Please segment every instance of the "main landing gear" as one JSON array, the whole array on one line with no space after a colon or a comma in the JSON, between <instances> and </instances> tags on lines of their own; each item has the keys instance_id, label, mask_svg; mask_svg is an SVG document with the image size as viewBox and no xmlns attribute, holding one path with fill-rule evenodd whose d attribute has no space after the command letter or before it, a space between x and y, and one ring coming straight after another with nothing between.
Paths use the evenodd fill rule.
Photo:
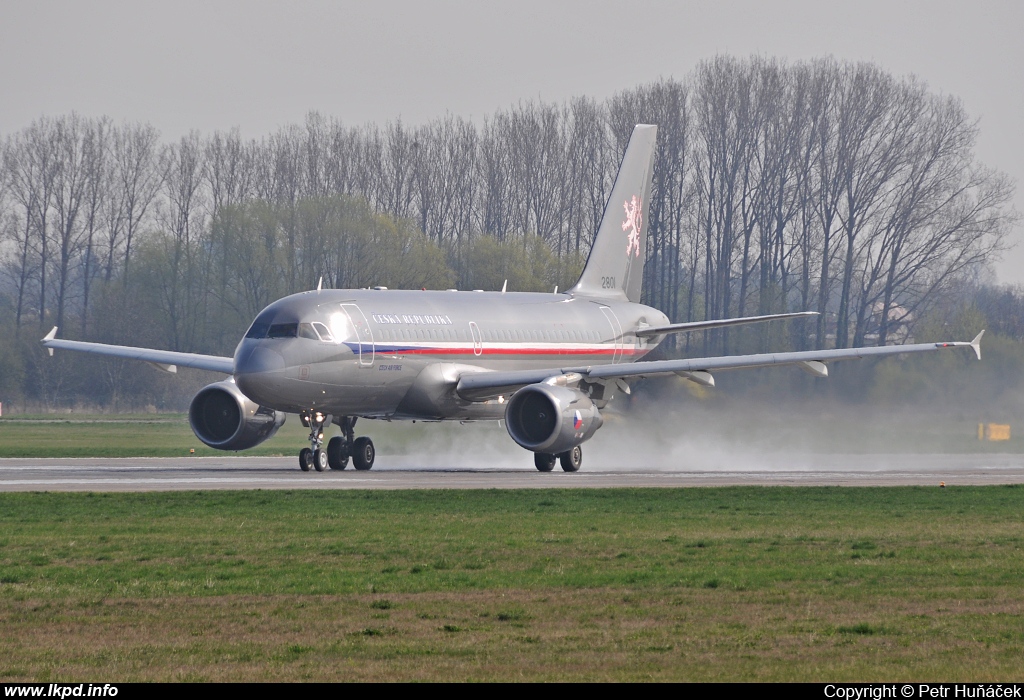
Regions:
<instances>
[{"instance_id":1,"label":"main landing gear","mask_svg":"<svg viewBox=\"0 0 1024 700\"><path fill-rule=\"evenodd\" d=\"M343 417L337 420L343 435L331 438L324 450L324 426L333 422L333 416L314 411L305 411L299 415L302 424L310 429L309 439L310 447L302 449L299 454L299 466L304 472L313 469L321 472L328 468L335 470L343 470L347 467L350 457L356 470L368 470L372 468L375 457L375 448L369 437L354 438L355 417Z\"/></svg>"},{"instance_id":2,"label":"main landing gear","mask_svg":"<svg viewBox=\"0 0 1024 700\"><path fill-rule=\"evenodd\" d=\"M548 472L552 471L555 465L556 461L560 462L563 471L570 472L577 472L582 463L582 450L580 446L575 446L570 450L557 455L540 453L534 453L535 467L542 472Z\"/></svg>"}]
</instances>

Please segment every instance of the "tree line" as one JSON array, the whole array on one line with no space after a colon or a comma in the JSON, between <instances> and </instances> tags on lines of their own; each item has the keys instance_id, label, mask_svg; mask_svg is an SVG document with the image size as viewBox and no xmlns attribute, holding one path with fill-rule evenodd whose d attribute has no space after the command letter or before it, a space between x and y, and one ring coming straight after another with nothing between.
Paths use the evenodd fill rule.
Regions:
<instances>
[{"instance_id":1,"label":"tree line","mask_svg":"<svg viewBox=\"0 0 1024 700\"><path fill-rule=\"evenodd\" d=\"M934 94L914 78L896 78L875 65L826 59L792 64L772 59L719 57L700 63L688 77L641 85L601 102L583 96L562 104L526 101L477 122L451 115L417 126L401 122L353 126L317 113L262 138L243 139L238 130L186 136L166 144L153 126L71 115L44 117L3 139L0 166L0 321L8 330L0 359L18 356L21 369L7 373L25 392L48 381L28 350L10 349L17 339L58 324L66 337L228 354L252 317L270 300L323 283L330 287L497 288L508 278L511 290L548 290L570 286L583 265L632 128L639 122L659 125L643 299L677 321L800 310L819 310L817 321L696 336L700 347L678 347L680 351L719 352L880 344L909 338L916 324L963 294L1004 246L1015 219L1012 181L973 158L978 126L955 97Z\"/></svg>"}]
</instances>

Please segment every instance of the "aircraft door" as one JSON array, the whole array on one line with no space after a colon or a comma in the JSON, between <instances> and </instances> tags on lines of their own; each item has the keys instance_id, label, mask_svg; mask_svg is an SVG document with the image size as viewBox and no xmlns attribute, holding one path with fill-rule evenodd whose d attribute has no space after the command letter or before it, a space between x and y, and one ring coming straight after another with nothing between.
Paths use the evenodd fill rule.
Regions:
<instances>
[{"instance_id":1,"label":"aircraft door","mask_svg":"<svg viewBox=\"0 0 1024 700\"><path fill-rule=\"evenodd\" d=\"M357 305L353 303L342 303L341 307L348 317L355 334L355 338L358 344L359 366L368 367L373 364L375 352L375 344L372 330L365 316Z\"/></svg>"},{"instance_id":2,"label":"aircraft door","mask_svg":"<svg viewBox=\"0 0 1024 700\"><path fill-rule=\"evenodd\" d=\"M475 322L469 322L473 346L473 354L478 357L482 355L483 348L482 335L478 326Z\"/></svg>"},{"instance_id":3,"label":"aircraft door","mask_svg":"<svg viewBox=\"0 0 1024 700\"><path fill-rule=\"evenodd\" d=\"M611 328L613 339L613 349L612 364L620 362L623 354L622 345L623 339L621 325L611 308L603 305L600 308Z\"/></svg>"}]
</instances>

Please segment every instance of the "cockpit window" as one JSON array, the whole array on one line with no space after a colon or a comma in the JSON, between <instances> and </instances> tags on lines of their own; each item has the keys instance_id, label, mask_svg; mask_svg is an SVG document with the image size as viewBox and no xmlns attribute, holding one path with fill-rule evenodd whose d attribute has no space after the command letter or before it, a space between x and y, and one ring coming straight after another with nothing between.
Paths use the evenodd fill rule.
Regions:
<instances>
[{"instance_id":1,"label":"cockpit window","mask_svg":"<svg viewBox=\"0 0 1024 700\"><path fill-rule=\"evenodd\" d=\"M329 329L324 323L318 322L302 323L298 324L298 337L327 342L333 342L333 337Z\"/></svg>"},{"instance_id":2,"label":"cockpit window","mask_svg":"<svg viewBox=\"0 0 1024 700\"><path fill-rule=\"evenodd\" d=\"M293 338L297 337L299 324L295 323L284 323L282 324L275 324L271 325L266 336L268 338Z\"/></svg>"},{"instance_id":3,"label":"cockpit window","mask_svg":"<svg viewBox=\"0 0 1024 700\"><path fill-rule=\"evenodd\" d=\"M266 337L271 325L271 321L272 313L263 313L257 317L245 335L246 338L250 338L257 339Z\"/></svg>"},{"instance_id":4,"label":"cockpit window","mask_svg":"<svg viewBox=\"0 0 1024 700\"><path fill-rule=\"evenodd\" d=\"M318 322L313 322L312 325L315 330L319 335L321 340L325 342L333 342L333 337L329 329L324 323Z\"/></svg>"}]
</instances>

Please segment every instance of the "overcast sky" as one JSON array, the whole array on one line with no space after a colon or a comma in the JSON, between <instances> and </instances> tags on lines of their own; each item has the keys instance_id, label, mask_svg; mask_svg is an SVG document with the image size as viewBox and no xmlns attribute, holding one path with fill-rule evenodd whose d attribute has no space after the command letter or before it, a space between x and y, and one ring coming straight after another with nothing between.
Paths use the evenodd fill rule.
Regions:
<instances>
[{"instance_id":1,"label":"overcast sky","mask_svg":"<svg viewBox=\"0 0 1024 700\"><path fill-rule=\"evenodd\" d=\"M413 126L448 112L477 119L527 98L560 101L583 94L602 99L624 89L664 77L684 78L698 62L717 54L778 56L792 61L830 55L843 60L871 60L896 75L916 74L935 92L956 95L979 121L978 159L1013 176L1018 182L1017 209L1024 212L1024 5L1017 1L763 0L759 2L571 2L519 0L512 2L408 2L126 1L69 2L5 0L0 5L0 135L21 129L38 116L72 112L152 123L171 141L195 128L204 134L237 126L245 137L260 137L315 110L353 124L401 119ZM1019 226L1013 238L1021 243L997 268L1000 280L1024 284L1024 236Z\"/></svg>"}]
</instances>

